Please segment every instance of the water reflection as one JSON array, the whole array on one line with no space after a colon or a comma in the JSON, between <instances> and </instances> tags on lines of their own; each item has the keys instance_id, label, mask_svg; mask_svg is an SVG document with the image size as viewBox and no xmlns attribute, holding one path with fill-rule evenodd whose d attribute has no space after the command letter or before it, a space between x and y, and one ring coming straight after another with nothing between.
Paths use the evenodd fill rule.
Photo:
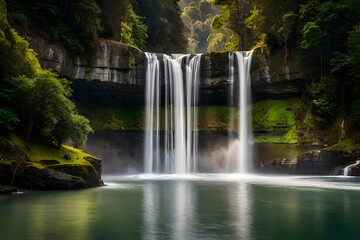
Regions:
<instances>
[{"instance_id":1,"label":"water reflection","mask_svg":"<svg viewBox=\"0 0 360 240\"><path fill-rule=\"evenodd\" d=\"M360 220L360 181L333 178L303 177L219 176L207 175L188 178L173 179L166 177L159 179L142 179L138 178L116 179L106 187L102 188L68 192L35 192L12 196L1 196L0 201L0 239L52 239L147 239L173 239L177 240L206 239L287 239L295 240L305 239L358 239Z\"/></svg>"},{"instance_id":2,"label":"water reflection","mask_svg":"<svg viewBox=\"0 0 360 240\"><path fill-rule=\"evenodd\" d=\"M196 211L194 208L195 202L194 204L193 191L188 182L174 182L173 195L174 199L173 200L174 205L173 206L174 210L173 217L174 222L173 227L173 239L181 240L184 239L190 239L190 234L194 232L192 228L194 225L194 214Z\"/></svg>"},{"instance_id":3,"label":"water reflection","mask_svg":"<svg viewBox=\"0 0 360 240\"><path fill-rule=\"evenodd\" d=\"M144 215L144 222L145 230L143 238L146 239L150 240L157 239L157 233L159 232L158 227L158 217L159 208L158 210L159 200L159 190L157 185L153 183L149 182L151 183L147 183L144 187L144 199L143 203Z\"/></svg>"},{"instance_id":4,"label":"water reflection","mask_svg":"<svg viewBox=\"0 0 360 240\"><path fill-rule=\"evenodd\" d=\"M232 189L229 193L229 199L228 197L230 209L234 219L234 225L237 239L251 239L251 235L252 213L252 204L253 200L248 183L242 183L237 187Z\"/></svg>"},{"instance_id":5,"label":"water reflection","mask_svg":"<svg viewBox=\"0 0 360 240\"><path fill-rule=\"evenodd\" d=\"M89 239L90 237L92 223L96 217L96 211L99 201L97 192L86 191L70 192L65 193L61 192L25 194L14 196L11 200L9 197L5 208L0 206L0 231L3 236L10 236L14 239L34 239L38 240L45 239Z\"/></svg>"},{"instance_id":6,"label":"water reflection","mask_svg":"<svg viewBox=\"0 0 360 240\"><path fill-rule=\"evenodd\" d=\"M150 182L146 183L143 188L143 214L144 230L142 238L151 240L152 239L166 238L182 240L185 239L191 239L190 234L194 232L193 227L193 223L196 210L194 209L195 203L194 191L190 183L181 181L173 181L168 183ZM164 228L168 230L162 232Z\"/></svg>"}]
</instances>

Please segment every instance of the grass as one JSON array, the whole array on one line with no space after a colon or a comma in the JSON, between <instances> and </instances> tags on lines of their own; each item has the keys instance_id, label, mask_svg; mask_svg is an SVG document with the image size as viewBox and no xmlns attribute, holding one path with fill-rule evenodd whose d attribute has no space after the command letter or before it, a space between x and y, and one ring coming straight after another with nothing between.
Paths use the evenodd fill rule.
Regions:
<instances>
[{"instance_id":1,"label":"grass","mask_svg":"<svg viewBox=\"0 0 360 240\"><path fill-rule=\"evenodd\" d=\"M73 148L72 147L63 145L59 148L53 146L49 146L36 143L29 142L25 142L25 141L18 137L13 135L11 139L12 144L26 154L30 161L34 162L34 164L39 164L41 160L55 160L62 164L74 164L90 165L90 163L83 158L87 157L92 156L79 149ZM42 167L40 165L36 167Z\"/></svg>"},{"instance_id":2,"label":"grass","mask_svg":"<svg viewBox=\"0 0 360 240\"><path fill-rule=\"evenodd\" d=\"M339 143L326 148L326 150L336 151L340 151L344 152L349 153L357 157L359 157L360 155L360 144L358 143L354 143L352 139L348 138L349 139L344 139Z\"/></svg>"}]
</instances>

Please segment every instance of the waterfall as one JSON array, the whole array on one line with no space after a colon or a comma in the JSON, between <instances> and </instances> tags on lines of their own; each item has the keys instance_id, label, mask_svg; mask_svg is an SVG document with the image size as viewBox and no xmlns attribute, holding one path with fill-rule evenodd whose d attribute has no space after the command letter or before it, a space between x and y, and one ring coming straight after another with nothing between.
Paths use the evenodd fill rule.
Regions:
<instances>
[{"instance_id":1,"label":"waterfall","mask_svg":"<svg viewBox=\"0 0 360 240\"><path fill-rule=\"evenodd\" d=\"M144 167L145 173L166 173L187 174L196 172L197 160L197 105L201 55L194 56L189 54L184 55L180 54L168 55L164 55L161 64L155 53L146 53L147 61L145 96L145 116L146 120L145 125L145 140ZM159 136L163 129L163 136ZM181 67L185 65L185 70Z\"/></svg>"},{"instance_id":2,"label":"waterfall","mask_svg":"<svg viewBox=\"0 0 360 240\"><path fill-rule=\"evenodd\" d=\"M197 55L183 54L163 55L161 60L153 53L146 53L147 60L145 94L145 136L144 159L144 173L165 173L186 174L197 173L198 137L197 123L198 115L197 109L199 94L201 53ZM240 110L237 139L237 144L232 147L234 153L230 154L235 158L236 172L241 173L247 173L251 171L252 155L252 143L250 109L250 68L252 56L252 51L248 52L237 52L229 54L229 81L231 105L238 105ZM235 115L232 111L230 122L235 125Z\"/></svg>"},{"instance_id":3,"label":"waterfall","mask_svg":"<svg viewBox=\"0 0 360 240\"><path fill-rule=\"evenodd\" d=\"M250 82L250 69L253 51L248 52L239 52L233 53L237 56L238 70L239 91L240 95L239 104L240 108L239 127L238 136L239 142L239 146L238 151L239 155L237 156L238 164L238 172L243 174L251 172L252 156L252 145L251 110L251 106L250 95L251 91Z\"/></svg>"},{"instance_id":4,"label":"waterfall","mask_svg":"<svg viewBox=\"0 0 360 240\"><path fill-rule=\"evenodd\" d=\"M356 166L356 165L360 164L360 160L357 160L356 163L350 165L342 169L343 176L351 176L351 168Z\"/></svg>"}]
</instances>

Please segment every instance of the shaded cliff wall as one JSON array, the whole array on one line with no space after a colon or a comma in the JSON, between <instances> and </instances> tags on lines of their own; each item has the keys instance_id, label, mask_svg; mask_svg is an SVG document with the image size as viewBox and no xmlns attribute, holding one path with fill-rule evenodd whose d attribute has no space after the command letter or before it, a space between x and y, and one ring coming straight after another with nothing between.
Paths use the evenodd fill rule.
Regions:
<instances>
[{"instance_id":1,"label":"shaded cliff wall","mask_svg":"<svg viewBox=\"0 0 360 240\"><path fill-rule=\"evenodd\" d=\"M139 84L143 84L143 54L139 49L122 43L110 40L100 39L97 42L97 50L94 59L85 59L84 57L78 56L74 57L69 55L68 51L64 47L59 44L48 41L42 38L34 37L27 37L27 39L30 43L30 47L34 49L37 53L42 66L45 68L49 68L54 70L61 76L73 80L77 79L86 80L97 80L107 82L114 82L122 84L129 84L134 85Z\"/></svg>"}]
</instances>

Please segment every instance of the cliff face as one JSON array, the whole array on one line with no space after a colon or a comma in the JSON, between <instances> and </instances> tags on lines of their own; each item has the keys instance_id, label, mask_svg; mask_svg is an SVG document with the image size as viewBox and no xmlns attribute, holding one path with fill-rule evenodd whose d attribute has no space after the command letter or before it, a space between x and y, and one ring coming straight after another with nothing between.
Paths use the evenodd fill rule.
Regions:
<instances>
[{"instance_id":1,"label":"cliff face","mask_svg":"<svg viewBox=\"0 0 360 240\"><path fill-rule=\"evenodd\" d=\"M91 62L86 61L83 57L71 57L66 49L58 43L54 43L39 37L33 36L27 38L31 46L38 54L41 63L44 68L50 68L57 72L63 77L74 80L98 80L104 82L110 82L131 85L143 85L145 74L144 69L145 55L138 49L122 43L110 40L100 39L97 42L97 52L94 58ZM301 83L299 86L299 79L306 78L301 74L300 65L297 61L291 59L285 64L280 52L269 58L269 53L263 48L259 48L254 51L252 70L252 81L255 91L267 93L267 94L296 93L300 92L303 87ZM228 71L227 67L228 57L227 53L210 53L203 56L201 64L201 81L203 86L221 88L227 81ZM298 80L293 83L289 80Z\"/></svg>"},{"instance_id":2,"label":"cliff face","mask_svg":"<svg viewBox=\"0 0 360 240\"><path fill-rule=\"evenodd\" d=\"M143 68L143 54L139 49L114 41L99 39L97 43L97 53L93 60L90 62L79 56L72 58L64 47L59 44L53 43L38 37L27 37L31 48L35 50L43 67L52 69L57 72L61 76L70 79L93 80L98 80L108 82L113 82L125 84L141 84Z\"/></svg>"}]
</instances>

